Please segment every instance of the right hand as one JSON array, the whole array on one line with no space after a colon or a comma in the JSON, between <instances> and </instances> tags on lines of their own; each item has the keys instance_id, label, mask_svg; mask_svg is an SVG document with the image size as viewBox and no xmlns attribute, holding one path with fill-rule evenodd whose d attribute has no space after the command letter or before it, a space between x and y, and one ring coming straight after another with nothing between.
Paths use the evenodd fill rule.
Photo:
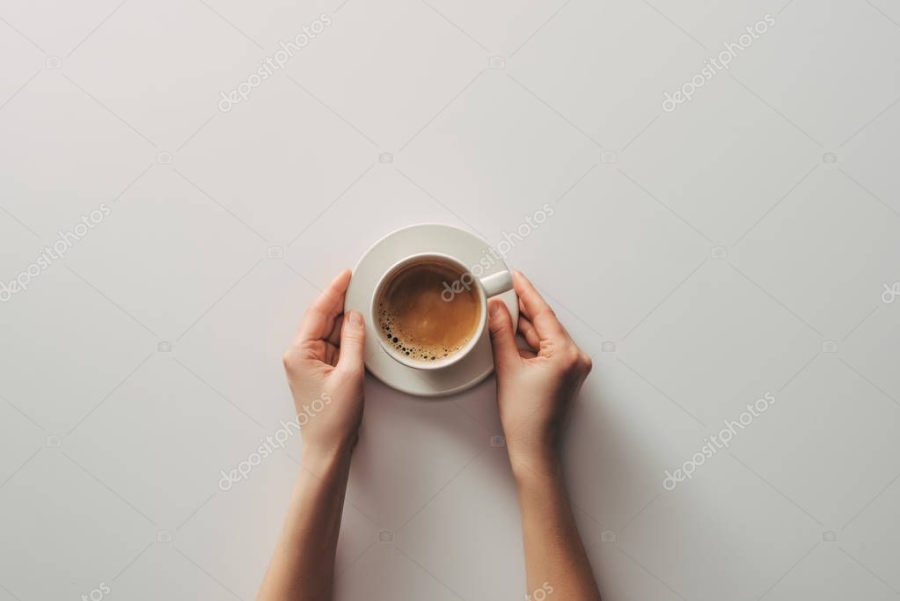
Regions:
<instances>
[{"instance_id":1,"label":"right hand","mask_svg":"<svg viewBox=\"0 0 900 601\"><path fill-rule=\"evenodd\" d=\"M498 404L500 417L513 470L517 475L526 470L555 469L559 459L559 443L566 415L573 400L592 367L591 359L573 341L553 311L523 274L514 272L514 287L518 295L520 311L517 329L527 343L528 349L517 348L510 314L503 302L497 299L491 300L489 308L489 322L498 386Z\"/></svg>"}]
</instances>

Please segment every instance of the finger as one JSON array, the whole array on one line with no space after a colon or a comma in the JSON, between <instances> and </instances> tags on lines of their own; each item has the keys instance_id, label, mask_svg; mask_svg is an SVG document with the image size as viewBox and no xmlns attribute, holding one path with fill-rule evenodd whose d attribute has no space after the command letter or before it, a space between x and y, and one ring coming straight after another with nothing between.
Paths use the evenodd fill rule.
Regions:
<instances>
[{"instance_id":1,"label":"finger","mask_svg":"<svg viewBox=\"0 0 900 601\"><path fill-rule=\"evenodd\" d=\"M337 369L346 373L360 374L364 371L365 331L364 317L358 312L350 311L345 318L341 330L340 353L337 365Z\"/></svg>"},{"instance_id":2,"label":"finger","mask_svg":"<svg viewBox=\"0 0 900 601\"><path fill-rule=\"evenodd\" d=\"M520 314L518 321L518 332L522 335L529 346L536 351L540 349L540 338L534 326L524 315Z\"/></svg>"},{"instance_id":3,"label":"finger","mask_svg":"<svg viewBox=\"0 0 900 601\"><path fill-rule=\"evenodd\" d=\"M513 366L520 358L513 331L511 317L505 304L498 300L491 300L489 307L489 326L493 352L495 368L500 372Z\"/></svg>"},{"instance_id":4,"label":"finger","mask_svg":"<svg viewBox=\"0 0 900 601\"><path fill-rule=\"evenodd\" d=\"M557 318L552 309L541 296L531 282L520 272L514 272L513 277L515 290L519 297L523 313L532 323L541 339L551 339L568 338L568 334Z\"/></svg>"},{"instance_id":5,"label":"finger","mask_svg":"<svg viewBox=\"0 0 900 601\"><path fill-rule=\"evenodd\" d=\"M334 322L331 331L326 338L328 342L336 347L339 345L344 318L344 314L342 313L334 318Z\"/></svg>"},{"instance_id":6,"label":"finger","mask_svg":"<svg viewBox=\"0 0 900 601\"><path fill-rule=\"evenodd\" d=\"M323 339L329 336L334 327L335 319L343 312L344 297L350 281L351 273L348 269L338 275L325 290L313 303L307 311L298 330L296 341L300 343L313 340Z\"/></svg>"},{"instance_id":7,"label":"finger","mask_svg":"<svg viewBox=\"0 0 900 601\"><path fill-rule=\"evenodd\" d=\"M536 358L538 356L535 352L528 349L519 349L519 354L521 358L527 360Z\"/></svg>"}]
</instances>

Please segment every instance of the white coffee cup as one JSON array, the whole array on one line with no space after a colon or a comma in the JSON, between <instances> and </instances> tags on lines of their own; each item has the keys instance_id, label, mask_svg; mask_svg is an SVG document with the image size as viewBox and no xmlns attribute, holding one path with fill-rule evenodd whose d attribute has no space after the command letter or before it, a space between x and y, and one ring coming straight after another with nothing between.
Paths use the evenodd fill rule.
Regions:
<instances>
[{"instance_id":1,"label":"white coffee cup","mask_svg":"<svg viewBox=\"0 0 900 601\"><path fill-rule=\"evenodd\" d=\"M385 288L401 270L410 265L431 260L452 265L463 275L457 281L447 284L442 296L448 293L447 301L452 300L452 295L474 288L479 298L480 316L476 330L466 344L451 355L432 361L423 361L412 358L388 342L379 332L378 339L384 352L400 363L412 368L426 370L442 369L460 361L472 351L482 336L487 323L488 299L511 290L513 286L511 273L505 270L477 279L468 267L458 260L448 255L440 253L421 253L406 257L393 265L381 276L370 301L370 310L368 318L376 329L380 329L377 304Z\"/></svg>"}]
</instances>

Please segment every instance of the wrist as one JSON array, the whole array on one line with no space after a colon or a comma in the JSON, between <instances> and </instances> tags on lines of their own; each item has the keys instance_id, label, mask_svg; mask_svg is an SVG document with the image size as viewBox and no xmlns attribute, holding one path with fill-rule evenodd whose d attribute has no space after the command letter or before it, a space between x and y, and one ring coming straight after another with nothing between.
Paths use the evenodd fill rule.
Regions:
<instances>
[{"instance_id":1,"label":"wrist","mask_svg":"<svg viewBox=\"0 0 900 601\"><path fill-rule=\"evenodd\" d=\"M303 467L317 474L327 473L342 465L349 465L355 440L353 441L343 441L331 444L311 443L305 444L301 461Z\"/></svg>"},{"instance_id":2,"label":"wrist","mask_svg":"<svg viewBox=\"0 0 900 601\"><path fill-rule=\"evenodd\" d=\"M520 484L535 480L545 480L558 477L561 473L561 460L554 448L547 448L524 450L509 449L510 464L515 480Z\"/></svg>"}]
</instances>

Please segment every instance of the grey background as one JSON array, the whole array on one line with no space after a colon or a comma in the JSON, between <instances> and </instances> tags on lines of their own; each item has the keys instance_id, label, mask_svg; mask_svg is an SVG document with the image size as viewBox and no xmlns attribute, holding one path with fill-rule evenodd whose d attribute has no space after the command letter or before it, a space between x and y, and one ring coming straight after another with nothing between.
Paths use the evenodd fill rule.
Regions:
<instances>
[{"instance_id":1,"label":"grey background","mask_svg":"<svg viewBox=\"0 0 900 601\"><path fill-rule=\"evenodd\" d=\"M890 0L719 1L555 0L330 2L207 0L1 0L0 10L0 280L7 283L102 203L111 213L0 308L0 600L121 599L252 599L270 555L302 450L297 436L226 493L217 483L292 413L279 359L305 306L340 268L353 264L371 242L404 224L432 221L464 226L496 244L548 202L555 214L511 249L509 263L533 276L579 343L595 358L595 369L579 400L566 448L571 493L606 600L900 599L900 405L900 300L887 293L900 278L900 5ZM362 442L356 452L339 553L341 599L519 600L526 594L517 508L494 405L494 381L447 401L417 401L370 381ZM671 493L662 489L664 472L692 459L709 437L767 392L778 400ZM219 100L323 12L332 24L228 113L217 110ZM775 24L671 113L661 102L768 13Z\"/></svg>"}]
</instances>

